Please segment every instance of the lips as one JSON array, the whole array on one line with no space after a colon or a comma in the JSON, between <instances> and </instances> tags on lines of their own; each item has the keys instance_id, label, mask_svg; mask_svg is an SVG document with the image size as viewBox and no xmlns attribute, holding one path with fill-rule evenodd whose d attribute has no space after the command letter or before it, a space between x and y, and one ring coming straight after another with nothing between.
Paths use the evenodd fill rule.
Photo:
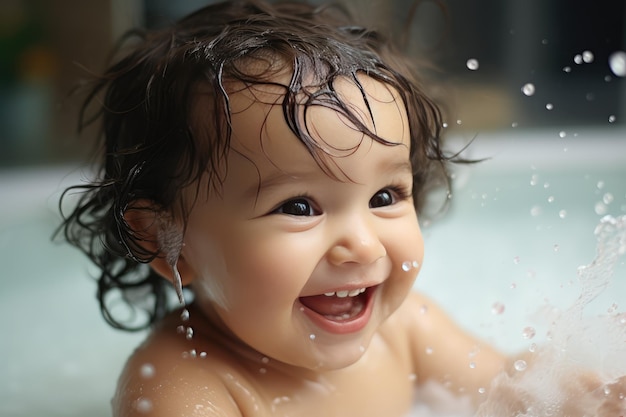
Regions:
<instances>
[{"instance_id":1,"label":"lips","mask_svg":"<svg viewBox=\"0 0 626 417\"><path fill-rule=\"evenodd\" d=\"M318 327L331 333L343 334L355 332L361 330L367 323L371 314L371 301L373 292L375 287L361 288L331 292L320 295L301 297L299 300L304 308L304 312Z\"/></svg>"}]
</instances>

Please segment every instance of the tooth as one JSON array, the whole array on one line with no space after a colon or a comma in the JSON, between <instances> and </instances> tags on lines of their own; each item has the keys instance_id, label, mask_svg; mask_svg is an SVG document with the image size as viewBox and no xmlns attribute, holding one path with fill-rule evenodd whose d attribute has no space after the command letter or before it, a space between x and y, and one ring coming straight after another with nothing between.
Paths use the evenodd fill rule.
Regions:
<instances>
[{"instance_id":1,"label":"tooth","mask_svg":"<svg viewBox=\"0 0 626 417\"><path fill-rule=\"evenodd\" d=\"M323 294L326 296L331 297L335 295L335 292L328 292Z\"/></svg>"},{"instance_id":2,"label":"tooth","mask_svg":"<svg viewBox=\"0 0 626 417\"><path fill-rule=\"evenodd\" d=\"M360 293L364 293L366 290L366 288L361 288L360 291Z\"/></svg>"},{"instance_id":3,"label":"tooth","mask_svg":"<svg viewBox=\"0 0 626 417\"><path fill-rule=\"evenodd\" d=\"M359 288L354 290L350 291L348 295L348 296L353 297L359 295L361 293Z\"/></svg>"},{"instance_id":4,"label":"tooth","mask_svg":"<svg viewBox=\"0 0 626 417\"><path fill-rule=\"evenodd\" d=\"M350 291L344 290L346 291L340 291L336 292L336 296L340 298L344 298L348 296L349 292Z\"/></svg>"}]
</instances>

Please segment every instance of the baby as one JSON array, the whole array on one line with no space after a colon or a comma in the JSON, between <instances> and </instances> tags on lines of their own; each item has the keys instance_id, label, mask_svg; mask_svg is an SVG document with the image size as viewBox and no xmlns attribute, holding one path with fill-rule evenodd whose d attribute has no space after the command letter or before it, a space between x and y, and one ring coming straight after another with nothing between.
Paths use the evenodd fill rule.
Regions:
<instances>
[{"instance_id":1,"label":"baby","mask_svg":"<svg viewBox=\"0 0 626 417\"><path fill-rule=\"evenodd\" d=\"M423 91L410 64L378 33L353 25L340 9L295 3L267 4L259 1L233 1L203 8L166 29L141 34L126 53L97 80L83 109L82 124L102 119L103 157L99 178L87 186L76 208L64 219L65 236L102 268L97 293L106 319L115 327L130 328L134 324L118 321L111 312L111 295L121 293L130 306L147 311L151 333L126 364L113 401L114 416L405 416L411 408L416 387L431 380L478 403L489 394L490 382L508 368L509 359L459 329L433 302L411 290L423 260L423 242L417 217L428 193L436 184L447 184L446 158L440 140L441 113ZM182 305L170 299L170 281ZM99 106L94 117L88 114L92 106Z\"/></svg>"}]
</instances>

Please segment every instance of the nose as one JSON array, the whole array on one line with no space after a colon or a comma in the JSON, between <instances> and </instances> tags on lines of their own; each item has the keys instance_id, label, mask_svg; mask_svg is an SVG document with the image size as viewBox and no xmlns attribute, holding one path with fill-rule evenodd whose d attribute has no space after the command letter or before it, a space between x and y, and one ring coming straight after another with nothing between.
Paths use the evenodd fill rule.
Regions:
<instances>
[{"instance_id":1,"label":"nose","mask_svg":"<svg viewBox=\"0 0 626 417\"><path fill-rule=\"evenodd\" d=\"M346 219L338 219L334 225L331 225L331 234L334 238L333 243L327 254L330 263L336 265L340 265L348 263L363 264L370 264L386 255L386 249L380 238L378 230L373 219L369 219L367 214L359 216L354 215Z\"/></svg>"}]
</instances>

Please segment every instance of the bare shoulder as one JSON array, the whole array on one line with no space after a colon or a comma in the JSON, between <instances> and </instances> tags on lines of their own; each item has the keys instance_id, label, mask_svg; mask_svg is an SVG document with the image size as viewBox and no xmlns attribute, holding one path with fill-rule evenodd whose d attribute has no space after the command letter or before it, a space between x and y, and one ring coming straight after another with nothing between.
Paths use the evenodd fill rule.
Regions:
<instances>
[{"instance_id":1,"label":"bare shoulder","mask_svg":"<svg viewBox=\"0 0 626 417\"><path fill-rule=\"evenodd\" d=\"M117 388L112 404L114 417L128 417L149 415L154 417L182 415L197 416L218 416L223 417L242 416L241 406L228 378L235 379L240 383L242 378L237 378L237 369L229 369L227 360L221 360L219 349L209 349L200 356L191 350L184 336L174 331L167 331L163 329L156 329L128 360L118 382Z\"/></svg>"},{"instance_id":2,"label":"bare shoulder","mask_svg":"<svg viewBox=\"0 0 626 417\"><path fill-rule=\"evenodd\" d=\"M398 312L408 335L410 348L413 353L413 361L418 378L423 381L430 379L444 384L454 391L475 391L488 385L492 378L502 370L506 363L506 357L485 342L459 326L448 315L438 304L423 294L412 292Z\"/></svg>"}]
</instances>

